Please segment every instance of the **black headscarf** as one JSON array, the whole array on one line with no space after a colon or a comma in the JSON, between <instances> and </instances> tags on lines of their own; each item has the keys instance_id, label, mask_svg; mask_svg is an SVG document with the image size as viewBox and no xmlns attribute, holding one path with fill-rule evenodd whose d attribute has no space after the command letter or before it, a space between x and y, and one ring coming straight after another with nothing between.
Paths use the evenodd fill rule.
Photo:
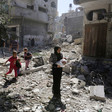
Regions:
<instances>
[{"instance_id":1,"label":"black headscarf","mask_svg":"<svg viewBox=\"0 0 112 112\"><path fill-rule=\"evenodd\" d=\"M57 61L59 61L63 58L61 53L58 53L57 50L62 48L58 47L60 46L56 46L55 48L54 46L54 53L57 57Z\"/></svg>"}]
</instances>

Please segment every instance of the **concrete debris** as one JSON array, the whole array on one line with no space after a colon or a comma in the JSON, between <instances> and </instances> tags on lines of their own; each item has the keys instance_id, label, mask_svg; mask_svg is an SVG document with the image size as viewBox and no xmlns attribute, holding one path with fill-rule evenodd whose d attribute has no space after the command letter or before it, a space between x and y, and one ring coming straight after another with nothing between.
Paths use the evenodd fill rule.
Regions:
<instances>
[{"instance_id":1,"label":"concrete debris","mask_svg":"<svg viewBox=\"0 0 112 112\"><path fill-rule=\"evenodd\" d=\"M46 69L45 72L47 74L51 74L52 69L51 71L51 69Z\"/></svg>"},{"instance_id":2,"label":"concrete debris","mask_svg":"<svg viewBox=\"0 0 112 112\"><path fill-rule=\"evenodd\" d=\"M81 80L86 81L86 79L84 75L78 75L77 78Z\"/></svg>"},{"instance_id":3,"label":"concrete debris","mask_svg":"<svg viewBox=\"0 0 112 112\"><path fill-rule=\"evenodd\" d=\"M96 105L93 107L96 111L101 112L102 112L103 109L104 108L98 105Z\"/></svg>"},{"instance_id":4,"label":"concrete debris","mask_svg":"<svg viewBox=\"0 0 112 112\"><path fill-rule=\"evenodd\" d=\"M83 38L79 38L74 40L74 44L77 45L82 44L83 40Z\"/></svg>"},{"instance_id":5,"label":"concrete debris","mask_svg":"<svg viewBox=\"0 0 112 112\"><path fill-rule=\"evenodd\" d=\"M101 100L101 101L105 101L105 95L104 90L104 86L90 86L90 99Z\"/></svg>"},{"instance_id":6,"label":"concrete debris","mask_svg":"<svg viewBox=\"0 0 112 112\"><path fill-rule=\"evenodd\" d=\"M69 81L73 84L78 84L79 80L80 79L74 78L73 78Z\"/></svg>"},{"instance_id":7,"label":"concrete debris","mask_svg":"<svg viewBox=\"0 0 112 112\"><path fill-rule=\"evenodd\" d=\"M41 57L36 57L34 58L33 59L34 63L35 61L35 65L34 66L36 67L41 66L45 64L44 61L45 60Z\"/></svg>"},{"instance_id":8,"label":"concrete debris","mask_svg":"<svg viewBox=\"0 0 112 112\"><path fill-rule=\"evenodd\" d=\"M65 47L63 46L68 46L70 44L67 42L63 42L62 46Z\"/></svg>"},{"instance_id":9,"label":"concrete debris","mask_svg":"<svg viewBox=\"0 0 112 112\"><path fill-rule=\"evenodd\" d=\"M69 64L65 65L65 67L63 68L63 72L67 73L68 74L72 73L71 72L71 68Z\"/></svg>"},{"instance_id":10,"label":"concrete debris","mask_svg":"<svg viewBox=\"0 0 112 112\"><path fill-rule=\"evenodd\" d=\"M22 109L26 112L29 112L30 110L30 108L28 107L24 107L24 109Z\"/></svg>"},{"instance_id":11,"label":"concrete debris","mask_svg":"<svg viewBox=\"0 0 112 112\"><path fill-rule=\"evenodd\" d=\"M74 94L79 94L80 91L77 89L73 89L72 92Z\"/></svg>"},{"instance_id":12,"label":"concrete debris","mask_svg":"<svg viewBox=\"0 0 112 112\"><path fill-rule=\"evenodd\" d=\"M51 87L52 86L52 82L48 82L47 85L47 87Z\"/></svg>"},{"instance_id":13,"label":"concrete debris","mask_svg":"<svg viewBox=\"0 0 112 112\"><path fill-rule=\"evenodd\" d=\"M79 80L77 87L78 88L83 88L86 84L87 83L81 80Z\"/></svg>"},{"instance_id":14,"label":"concrete debris","mask_svg":"<svg viewBox=\"0 0 112 112\"><path fill-rule=\"evenodd\" d=\"M67 35L66 38L67 38L67 42L71 43L73 40L72 36L71 35Z\"/></svg>"},{"instance_id":15,"label":"concrete debris","mask_svg":"<svg viewBox=\"0 0 112 112\"><path fill-rule=\"evenodd\" d=\"M46 70L48 68L44 65L39 67L33 68L30 70L29 69L25 71L21 71L21 74L28 74L36 72L43 70Z\"/></svg>"},{"instance_id":16,"label":"concrete debris","mask_svg":"<svg viewBox=\"0 0 112 112\"><path fill-rule=\"evenodd\" d=\"M112 97L112 65L107 65L107 61L105 65L96 60L94 61L89 60L82 58L81 54L82 52L82 45L76 45L74 44L79 44L79 42L76 43L74 42L70 44L69 42L65 42L61 44L63 56L67 58L68 62L67 66L64 67L63 72L62 82L61 85L62 103L58 102L52 100L52 82L53 77L51 69L51 66L48 61L51 53L53 52L53 47L38 48L36 47L30 49L32 52L34 58L32 60L30 64L30 69L26 70L24 70L24 66L25 66L24 62L23 55L21 52L19 58L20 56L22 63L23 67L21 73L24 75L19 76L16 82L11 82L13 76L12 74L7 76L7 80L4 80L2 76L8 71L9 65L8 63L6 67L1 65L6 61L1 58L0 59L0 108L0 112L9 112L7 111L14 112L55 112L59 110L61 112L94 112L98 111L94 108L95 105L99 105L99 110L101 109L103 104L103 108L102 112L107 112L112 111L112 102L110 98ZM101 102L99 101L106 100L107 103ZM90 98L91 99L95 99L97 100L88 100L89 96ZM8 59L9 55L8 57L5 59ZM105 94L104 92L105 89Z\"/></svg>"},{"instance_id":17,"label":"concrete debris","mask_svg":"<svg viewBox=\"0 0 112 112\"><path fill-rule=\"evenodd\" d=\"M39 92L39 89L35 88L37 89L33 89L32 92L36 94L40 93Z\"/></svg>"},{"instance_id":18,"label":"concrete debris","mask_svg":"<svg viewBox=\"0 0 112 112\"><path fill-rule=\"evenodd\" d=\"M35 110L36 110L38 105L36 104L32 107L32 111L35 112Z\"/></svg>"},{"instance_id":19,"label":"concrete debris","mask_svg":"<svg viewBox=\"0 0 112 112\"><path fill-rule=\"evenodd\" d=\"M71 80L71 85L73 85L77 88L79 89L84 87L86 84L87 83L82 80L76 79L78 78L74 78L72 79Z\"/></svg>"},{"instance_id":20,"label":"concrete debris","mask_svg":"<svg viewBox=\"0 0 112 112\"><path fill-rule=\"evenodd\" d=\"M90 110L88 109L84 109L86 110L79 110L79 112L90 112Z\"/></svg>"},{"instance_id":21,"label":"concrete debris","mask_svg":"<svg viewBox=\"0 0 112 112\"><path fill-rule=\"evenodd\" d=\"M85 75L89 75L90 72L87 66L81 66L81 73L83 73Z\"/></svg>"}]
</instances>

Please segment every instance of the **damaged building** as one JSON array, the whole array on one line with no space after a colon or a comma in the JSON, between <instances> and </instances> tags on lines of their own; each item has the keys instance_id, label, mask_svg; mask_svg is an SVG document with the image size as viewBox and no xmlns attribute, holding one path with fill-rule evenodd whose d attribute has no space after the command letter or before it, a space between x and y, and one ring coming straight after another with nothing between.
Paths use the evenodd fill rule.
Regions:
<instances>
[{"instance_id":1,"label":"damaged building","mask_svg":"<svg viewBox=\"0 0 112 112\"><path fill-rule=\"evenodd\" d=\"M83 36L83 23L84 11L82 7L77 8L75 11L71 11L67 13L64 13L62 16L63 19L64 17L64 21L65 31L67 35L72 35L73 39L80 38Z\"/></svg>"},{"instance_id":2,"label":"damaged building","mask_svg":"<svg viewBox=\"0 0 112 112\"><path fill-rule=\"evenodd\" d=\"M85 16L84 17L84 29L85 31L84 36L84 40L83 55L89 57L107 58L112 58L112 0L74 0L74 4L77 5L82 5L80 6L84 7Z\"/></svg>"},{"instance_id":3,"label":"damaged building","mask_svg":"<svg viewBox=\"0 0 112 112\"><path fill-rule=\"evenodd\" d=\"M83 23L84 11L82 7L78 7L78 8L75 9L77 10L70 10L69 12L61 14L63 15L59 17L57 17L56 22L56 35L60 35L57 33L61 32L62 34L71 35L72 35L73 39L79 38L83 37Z\"/></svg>"},{"instance_id":4,"label":"damaged building","mask_svg":"<svg viewBox=\"0 0 112 112\"><path fill-rule=\"evenodd\" d=\"M40 45L47 44L52 37L53 37L55 30L54 20L56 16L57 10L57 0L8 0L9 11L9 15L11 19L11 22L8 27L14 32L15 32L18 37L19 37L19 42L21 46L27 46L30 40L31 42L32 38L34 42L33 44L36 45Z\"/></svg>"}]
</instances>

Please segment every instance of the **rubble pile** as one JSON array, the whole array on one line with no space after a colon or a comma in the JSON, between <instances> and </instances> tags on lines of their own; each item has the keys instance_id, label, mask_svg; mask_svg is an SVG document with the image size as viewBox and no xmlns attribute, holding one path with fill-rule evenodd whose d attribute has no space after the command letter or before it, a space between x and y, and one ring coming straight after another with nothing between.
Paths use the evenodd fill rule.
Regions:
<instances>
[{"instance_id":1,"label":"rubble pile","mask_svg":"<svg viewBox=\"0 0 112 112\"><path fill-rule=\"evenodd\" d=\"M105 93L110 96L112 97L112 90L111 92L112 86L112 73L111 75L112 71L112 68L110 63L106 63L106 64L101 60L93 60L95 61L86 60L82 59L82 60L74 62L73 64L72 62L72 74L73 74L78 78L83 80L87 82L85 83L90 86L91 85L104 85L105 89Z\"/></svg>"},{"instance_id":2,"label":"rubble pile","mask_svg":"<svg viewBox=\"0 0 112 112\"><path fill-rule=\"evenodd\" d=\"M111 98L112 94L112 87L111 74L112 70L111 65L107 64L106 62L102 63L102 61L96 60L92 61L82 58L81 54L82 52L82 45L80 44L76 45L76 42L72 43L64 42L61 46L64 57L67 58L67 64L64 68L63 71L63 75L61 85L62 102L54 102L52 99L52 83L53 83L52 79L53 77L51 73L51 66L49 63L49 59L50 55L53 51L53 46L52 48L48 47L43 48L45 49L37 48L30 49L33 55L33 58L30 64L30 68L26 71L24 70L24 66L23 53L20 53L19 56L21 59L23 67L22 70L22 75L18 77L17 83L12 79L14 74L8 75L8 80L4 80L2 76L8 70L9 64L6 66L2 66L2 64L7 60L5 59L0 58L0 93L0 112L65 112L63 111L70 112L112 112L112 102Z\"/></svg>"}]
</instances>

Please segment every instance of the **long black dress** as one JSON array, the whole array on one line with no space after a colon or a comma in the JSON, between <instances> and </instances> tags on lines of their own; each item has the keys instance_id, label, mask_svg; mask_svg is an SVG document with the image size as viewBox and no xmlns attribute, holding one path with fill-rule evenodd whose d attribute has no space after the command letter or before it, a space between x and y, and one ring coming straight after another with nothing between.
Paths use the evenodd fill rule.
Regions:
<instances>
[{"instance_id":1,"label":"long black dress","mask_svg":"<svg viewBox=\"0 0 112 112\"><path fill-rule=\"evenodd\" d=\"M52 90L54 97L59 98L61 98L60 88L62 73L62 68L58 68L56 64L56 62L60 61L63 57L64 56L60 53L56 54L51 54L50 61L54 64L52 66L53 80L53 89L52 87L53 92Z\"/></svg>"}]
</instances>

